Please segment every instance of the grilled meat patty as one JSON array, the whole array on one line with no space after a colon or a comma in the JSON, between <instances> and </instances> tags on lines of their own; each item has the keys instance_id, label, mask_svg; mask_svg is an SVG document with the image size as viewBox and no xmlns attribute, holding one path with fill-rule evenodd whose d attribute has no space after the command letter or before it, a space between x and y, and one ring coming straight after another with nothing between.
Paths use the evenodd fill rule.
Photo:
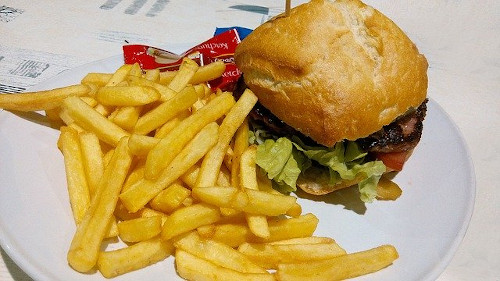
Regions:
<instances>
[{"instance_id":1,"label":"grilled meat patty","mask_svg":"<svg viewBox=\"0 0 500 281\"><path fill-rule=\"evenodd\" d=\"M425 117L427 108L426 104L428 100L426 99L420 106L407 112L388 125L385 126L380 130L364 138L358 139L356 141L364 151L378 153L402 152L411 151L418 143L421 137L423 126L423 121ZM274 134L280 136L287 136L296 135L305 141L311 143L315 143L304 135L285 123L273 114L266 108L259 103L257 103L249 115L254 122L261 125ZM245 86L241 78L236 87L234 93L237 98L243 93Z\"/></svg>"}]
</instances>

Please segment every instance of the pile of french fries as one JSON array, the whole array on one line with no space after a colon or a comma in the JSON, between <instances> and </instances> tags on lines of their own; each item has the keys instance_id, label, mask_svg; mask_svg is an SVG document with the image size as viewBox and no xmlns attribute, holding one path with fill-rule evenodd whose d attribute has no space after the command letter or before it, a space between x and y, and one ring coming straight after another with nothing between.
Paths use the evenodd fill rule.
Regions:
<instances>
[{"instance_id":1,"label":"pile of french fries","mask_svg":"<svg viewBox=\"0 0 500 281\"><path fill-rule=\"evenodd\" d=\"M83 273L98 269L107 279L143 268L173 255L178 276L190 280L338 280L351 278L377 271L390 265L399 255L393 246L385 245L350 255L331 238L313 236L319 220L312 213L303 214L296 197L285 195L273 190L270 180L261 174L255 163L256 147L249 144L247 116L258 99L249 89L236 101L231 93L209 89L207 82L222 75L225 65L221 61L202 66L187 57L177 71L141 70L138 64L121 66L113 73L88 73L79 84L51 90L12 95L0 94L0 108L17 111L43 111L60 133L57 145L63 154L70 203L76 228L67 256L68 263L74 269ZM126 245L117 250L104 250L103 243L118 237Z\"/></svg>"}]
</instances>

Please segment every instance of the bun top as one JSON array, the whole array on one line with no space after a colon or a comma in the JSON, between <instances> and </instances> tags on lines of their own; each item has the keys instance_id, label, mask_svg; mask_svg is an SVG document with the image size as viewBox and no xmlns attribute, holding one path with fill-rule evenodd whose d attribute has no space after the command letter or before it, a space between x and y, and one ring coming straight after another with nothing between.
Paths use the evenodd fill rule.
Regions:
<instances>
[{"instance_id":1,"label":"bun top","mask_svg":"<svg viewBox=\"0 0 500 281\"><path fill-rule=\"evenodd\" d=\"M410 109L419 106L426 98L427 86L427 61L407 36L389 19L378 11L357 0L341 0L337 1L314 0L293 8L287 16L281 15L258 27L240 43L235 52L235 62L243 73L245 83L258 97L261 104L283 121L322 145L331 146L344 139L353 140L367 136L379 130Z\"/></svg>"}]
</instances>

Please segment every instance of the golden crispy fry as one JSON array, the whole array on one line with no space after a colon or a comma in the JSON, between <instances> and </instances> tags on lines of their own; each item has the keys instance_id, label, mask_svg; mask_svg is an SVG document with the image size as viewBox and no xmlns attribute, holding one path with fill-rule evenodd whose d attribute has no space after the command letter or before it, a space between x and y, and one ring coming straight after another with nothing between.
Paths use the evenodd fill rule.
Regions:
<instances>
[{"instance_id":1,"label":"golden crispy fry","mask_svg":"<svg viewBox=\"0 0 500 281\"><path fill-rule=\"evenodd\" d=\"M172 184L168 187L162 191L149 202L149 204L153 209L161 211L166 213L170 213L181 206L185 199L191 195L191 191L179 183L177 182Z\"/></svg>"},{"instance_id":2,"label":"golden crispy fry","mask_svg":"<svg viewBox=\"0 0 500 281\"><path fill-rule=\"evenodd\" d=\"M73 85L70 86L44 91L22 93L18 94L0 94L0 107L6 110L23 111L33 111L53 109L61 105L62 101L66 98L72 96L82 96L88 94L91 90L89 86L85 85Z\"/></svg>"},{"instance_id":3,"label":"golden crispy fry","mask_svg":"<svg viewBox=\"0 0 500 281\"><path fill-rule=\"evenodd\" d=\"M377 199L382 200L395 200L401 196L402 192L401 188L395 183L389 179L384 176L382 176L379 181L377 188Z\"/></svg>"},{"instance_id":4,"label":"golden crispy fry","mask_svg":"<svg viewBox=\"0 0 500 281\"><path fill-rule=\"evenodd\" d=\"M104 239L112 238L117 237L119 233L118 231L118 227L116 219L114 216L112 216L108 224L106 233L105 234Z\"/></svg>"},{"instance_id":5,"label":"golden crispy fry","mask_svg":"<svg viewBox=\"0 0 500 281\"><path fill-rule=\"evenodd\" d=\"M292 208L296 201L295 197L279 194L271 194L263 191L247 189L245 190L239 191L232 204L232 207L250 214L264 215L269 216L276 216L280 215L285 214Z\"/></svg>"},{"instance_id":6,"label":"golden crispy fry","mask_svg":"<svg viewBox=\"0 0 500 281\"><path fill-rule=\"evenodd\" d=\"M106 233L108 224L113 214L118 198L119 193L129 169L132 161L131 156L128 152L127 138L123 138L119 143L110 162L106 168L100 182L96 193L87 212L78 227L71 243L67 258L71 267L80 272L86 272L90 270L95 266L102 241Z\"/></svg>"},{"instance_id":7,"label":"golden crispy fry","mask_svg":"<svg viewBox=\"0 0 500 281\"><path fill-rule=\"evenodd\" d=\"M191 84L197 84L215 79L221 76L225 70L225 63L222 61L216 61L204 66L200 66L193 76L189 82ZM178 71L166 71L160 73L159 78L159 83L167 85L176 75Z\"/></svg>"},{"instance_id":8,"label":"golden crispy fry","mask_svg":"<svg viewBox=\"0 0 500 281\"><path fill-rule=\"evenodd\" d=\"M192 231L178 239L174 244L175 247L203 259L207 260L216 265L226 268L245 273L267 273L267 271L250 260L247 256L225 244L215 241L201 238L196 231Z\"/></svg>"},{"instance_id":9,"label":"golden crispy fry","mask_svg":"<svg viewBox=\"0 0 500 281\"><path fill-rule=\"evenodd\" d=\"M255 236L251 232L246 222L237 222L233 223L226 223L207 225L199 227L197 229L198 234L205 239L209 239L217 241L225 244L233 248L237 247L242 244L251 241L255 241Z\"/></svg>"},{"instance_id":10,"label":"golden crispy fry","mask_svg":"<svg viewBox=\"0 0 500 281\"><path fill-rule=\"evenodd\" d=\"M184 88L184 89L169 100L164 102L154 109L141 116L137 122L134 129L134 133L139 134L145 135L159 127L177 115L190 107L199 97L198 93L195 91L194 87L189 86Z\"/></svg>"},{"instance_id":11,"label":"golden crispy fry","mask_svg":"<svg viewBox=\"0 0 500 281\"><path fill-rule=\"evenodd\" d=\"M226 66L224 62L222 61L216 61L206 65L202 66L198 68L198 69L191 79L190 79L189 83L194 84L198 84L216 79L216 78L221 77L225 70Z\"/></svg>"},{"instance_id":12,"label":"golden crispy fry","mask_svg":"<svg viewBox=\"0 0 500 281\"><path fill-rule=\"evenodd\" d=\"M205 225L214 223L220 219L220 213L219 208L203 203L195 204L177 210L170 215L163 225L161 235L163 239L167 240L181 234L186 233L199 227Z\"/></svg>"},{"instance_id":13,"label":"golden crispy fry","mask_svg":"<svg viewBox=\"0 0 500 281\"><path fill-rule=\"evenodd\" d=\"M193 195L194 198L212 205L220 207L226 207L230 208L234 199L238 192L238 189L231 187L223 187L212 186L208 187L196 187L192 189Z\"/></svg>"},{"instance_id":14,"label":"golden crispy fry","mask_svg":"<svg viewBox=\"0 0 500 281\"><path fill-rule=\"evenodd\" d=\"M199 67L197 63L192 60L188 58L183 58L182 62L179 68L179 69L173 79L172 79L168 85L169 88L176 92L180 92L189 82Z\"/></svg>"},{"instance_id":15,"label":"golden crispy fry","mask_svg":"<svg viewBox=\"0 0 500 281\"><path fill-rule=\"evenodd\" d=\"M273 216L283 215L297 202L295 197L279 194L272 194L257 190L243 189L239 190L233 187L223 187L211 186L209 187L197 187L193 188L193 196L201 201L220 207L225 207L243 211L249 214Z\"/></svg>"},{"instance_id":16,"label":"golden crispy fry","mask_svg":"<svg viewBox=\"0 0 500 281\"><path fill-rule=\"evenodd\" d=\"M111 121L127 131L132 131L135 125L139 118L142 107L140 106L129 106L125 107L122 107L118 108L113 112L117 112L114 116L111 120Z\"/></svg>"},{"instance_id":17,"label":"golden crispy fry","mask_svg":"<svg viewBox=\"0 0 500 281\"><path fill-rule=\"evenodd\" d=\"M235 134L234 140L233 157L231 164L231 185L236 187L239 186L240 164L240 159L241 155L249 145L248 139L249 137L249 126L247 118L238 129Z\"/></svg>"},{"instance_id":18,"label":"golden crispy fry","mask_svg":"<svg viewBox=\"0 0 500 281\"><path fill-rule=\"evenodd\" d=\"M144 74L144 78L151 81L157 82L159 81L160 71L159 69L152 69L150 70L146 70Z\"/></svg>"},{"instance_id":19,"label":"golden crispy fry","mask_svg":"<svg viewBox=\"0 0 500 281\"><path fill-rule=\"evenodd\" d=\"M146 136L144 135L132 134L130 137L129 141L129 145L130 151L133 155L147 155L147 154L160 140L160 139L153 137Z\"/></svg>"},{"instance_id":20,"label":"golden crispy fry","mask_svg":"<svg viewBox=\"0 0 500 281\"><path fill-rule=\"evenodd\" d=\"M161 233L162 220L162 216L153 216L149 217L144 217L118 222L118 227L119 235L122 241L129 242L137 242L147 240L156 236Z\"/></svg>"},{"instance_id":21,"label":"golden crispy fry","mask_svg":"<svg viewBox=\"0 0 500 281\"><path fill-rule=\"evenodd\" d=\"M334 240L328 243L314 243L310 244L304 243L297 243L289 244L281 243L277 244L269 243L244 243L238 247L238 251L244 254L251 260L262 267L268 269L277 269L279 264L288 263L298 263L319 260L329 259L346 254L345 250L340 247Z\"/></svg>"},{"instance_id":22,"label":"golden crispy fry","mask_svg":"<svg viewBox=\"0 0 500 281\"><path fill-rule=\"evenodd\" d=\"M247 225L242 222L240 223L229 223L203 226L198 228L197 231L201 237L218 241L226 244L232 247L237 247L245 242L256 243L270 242L291 239L295 238L310 237L316 229L319 220L312 214L307 214L296 218L284 219L269 220L268 224L270 233L269 238L265 239L253 235Z\"/></svg>"},{"instance_id":23,"label":"golden crispy fry","mask_svg":"<svg viewBox=\"0 0 500 281\"><path fill-rule=\"evenodd\" d=\"M145 178L150 179L154 179L158 177L164 168L166 168L174 158L191 139L204 127L211 122L215 121L225 114L234 105L234 99L232 95L228 93L219 96L213 100L200 110L185 119L154 147L147 156Z\"/></svg>"},{"instance_id":24,"label":"golden crispy fry","mask_svg":"<svg viewBox=\"0 0 500 281\"><path fill-rule=\"evenodd\" d=\"M255 161L256 155L256 146L250 146L242 153L240 161L240 171L239 175L241 188L251 189L254 190L258 190L257 172L256 169L257 169ZM256 236L264 238L268 238L270 235L266 216L262 215L248 214L247 212L247 221L250 229Z\"/></svg>"},{"instance_id":25,"label":"golden crispy fry","mask_svg":"<svg viewBox=\"0 0 500 281\"><path fill-rule=\"evenodd\" d=\"M187 280L241 280L264 281L274 281L275 279L273 275L269 273L243 273L216 265L206 260L202 259L182 250L177 250L175 253L175 263L178 275Z\"/></svg>"},{"instance_id":26,"label":"golden crispy fry","mask_svg":"<svg viewBox=\"0 0 500 281\"><path fill-rule=\"evenodd\" d=\"M131 70L133 66L134 65L129 64L125 64L121 66L112 74L112 75L108 81L105 86L116 86L123 81L124 81L128 74Z\"/></svg>"},{"instance_id":27,"label":"golden crispy fry","mask_svg":"<svg viewBox=\"0 0 500 281\"><path fill-rule=\"evenodd\" d=\"M286 215L293 217L297 217L301 215L302 213L302 208L300 204L296 203L286 212Z\"/></svg>"},{"instance_id":28,"label":"golden crispy fry","mask_svg":"<svg viewBox=\"0 0 500 281\"><path fill-rule=\"evenodd\" d=\"M176 180L204 156L207 152L216 142L218 134L218 126L214 121L205 126L182 150L174 159L156 180L152 180L142 179L120 195L121 200L130 212L136 212L145 205L161 191Z\"/></svg>"},{"instance_id":29,"label":"golden crispy fry","mask_svg":"<svg viewBox=\"0 0 500 281\"><path fill-rule=\"evenodd\" d=\"M104 277L111 278L145 267L165 259L166 258L173 253L174 248L170 242L157 238L152 238L152 239L140 242L124 248L112 251L100 252L99 255L97 265L99 270Z\"/></svg>"},{"instance_id":30,"label":"golden crispy fry","mask_svg":"<svg viewBox=\"0 0 500 281\"><path fill-rule=\"evenodd\" d=\"M118 202L116 207L114 211L115 216L121 220L128 220L140 218L151 217L157 216L161 217L162 223L162 224L166 221L167 217L165 213L157 211L147 207L145 207L136 212L130 213L121 202Z\"/></svg>"},{"instance_id":31,"label":"golden crispy fry","mask_svg":"<svg viewBox=\"0 0 500 281\"><path fill-rule=\"evenodd\" d=\"M103 87L98 90L96 94L96 98L98 102L104 105L115 106L136 106L148 104L153 102L159 100L160 94L156 89L152 87L138 86L112 86L108 87Z\"/></svg>"},{"instance_id":32,"label":"golden crispy fry","mask_svg":"<svg viewBox=\"0 0 500 281\"><path fill-rule=\"evenodd\" d=\"M75 222L79 224L83 218L90 204L90 195L83 160L80 143L78 137L78 133L73 129L66 127L61 127L61 133L58 141L58 145L63 154L66 174L68 192L72 211Z\"/></svg>"},{"instance_id":33,"label":"golden crispy fry","mask_svg":"<svg viewBox=\"0 0 500 281\"><path fill-rule=\"evenodd\" d=\"M268 242L291 239L294 238L308 237L313 235L319 221L315 215L309 213L300 216L296 218L282 219L269 220L268 222L270 234L270 237L266 239L256 238L248 242L262 242L266 241Z\"/></svg>"},{"instance_id":34,"label":"golden crispy fry","mask_svg":"<svg viewBox=\"0 0 500 281\"><path fill-rule=\"evenodd\" d=\"M114 146L116 146L122 137L130 135L127 132L104 117L95 110L89 106L78 97L69 97L64 100L63 105L64 109L74 121L78 125L85 129L94 133L103 141Z\"/></svg>"},{"instance_id":35,"label":"golden crispy fry","mask_svg":"<svg viewBox=\"0 0 500 281\"><path fill-rule=\"evenodd\" d=\"M267 244L274 245L286 245L307 244L322 244L335 243L335 240L329 237L328 237L309 236L311 237L306 237L294 238L276 241L270 242Z\"/></svg>"},{"instance_id":36,"label":"golden crispy fry","mask_svg":"<svg viewBox=\"0 0 500 281\"><path fill-rule=\"evenodd\" d=\"M147 79L140 77L132 76L128 76L126 80L130 85L139 86L153 87L154 88L160 93L161 97L160 96L160 101L166 101L170 99L176 95L176 92L166 86Z\"/></svg>"},{"instance_id":37,"label":"golden crispy fry","mask_svg":"<svg viewBox=\"0 0 500 281\"><path fill-rule=\"evenodd\" d=\"M348 279L374 272L389 266L394 260L398 258L398 254L395 248L389 245L384 245L369 250L340 256L332 259L290 264L280 264L276 273L279 280L329 280L341 280Z\"/></svg>"},{"instance_id":38,"label":"golden crispy fry","mask_svg":"<svg viewBox=\"0 0 500 281\"><path fill-rule=\"evenodd\" d=\"M189 116L190 116L191 112L189 110L185 110L183 111L182 111L173 118L171 119L156 130L155 135L156 138L163 138L171 131L180 124L180 122Z\"/></svg>"},{"instance_id":39,"label":"golden crispy fry","mask_svg":"<svg viewBox=\"0 0 500 281\"><path fill-rule=\"evenodd\" d=\"M116 107L103 105L101 104L97 104L97 105L93 107L96 111L102 115L102 116L107 117L113 112L114 112L115 108Z\"/></svg>"},{"instance_id":40,"label":"golden crispy fry","mask_svg":"<svg viewBox=\"0 0 500 281\"><path fill-rule=\"evenodd\" d=\"M82 132L78 134L81 147L82 157L82 163L84 167L85 172L91 198L93 197L97 188L99 182L104 171L104 157L99 141L98 137L93 133L89 132Z\"/></svg>"},{"instance_id":41,"label":"golden crispy fry","mask_svg":"<svg viewBox=\"0 0 500 281\"><path fill-rule=\"evenodd\" d=\"M134 63L131 68L129 72L128 71L128 75L139 77L141 77L143 73L143 72L139 64L140 63Z\"/></svg>"},{"instance_id":42,"label":"golden crispy fry","mask_svg":"<svg viewBox=\"0 0 500 281\"><path fill-rule=\"evenodd\" d=\"M81 84L85 84L86 85L91 84L96 85L101 87L106 85L112 76L114 74L106 73L87 73L81 81Z\"/></svg>"},{"instance_id":43,"label":"golden crispy fry","mask_svg":"<svg viewBox=\"0 0 500 281\"><path fill-rule=\"evenodd\" d=\"M257 97L248 88L238 100L236 103L227 114L221 124L219 138L216 145L210 150L204 158L201 166L200 173L197 180L197 186L211 186L215 184L225 154L229 146L229 144L235 133L242 123L257 101Z\"/></svg>"}]
</instances>

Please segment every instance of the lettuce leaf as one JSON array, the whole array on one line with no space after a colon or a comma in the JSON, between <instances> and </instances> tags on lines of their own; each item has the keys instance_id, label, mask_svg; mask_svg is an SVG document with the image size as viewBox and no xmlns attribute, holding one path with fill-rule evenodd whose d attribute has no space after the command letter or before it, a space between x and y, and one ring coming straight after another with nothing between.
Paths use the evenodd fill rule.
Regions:
<instances>
[{"instance_id":1,"label":"lettuce leaf","mask_svg":"<svg viewBox=\"0 0 500 281\"><path fill-rule=\"evenodd\" d=\"M344 141L336 144L331 148L320 146L310 146L303 143L300 139L295 137L291 140L285 137L273 138L259 141L257 152L256 163L267 173L268 177L274 181L276 189L282 192L291 192L296 191L296 182L301 173L313 165L317 166L321 166L329 171L330 178L329 183L333 185L343 180L352 180L356 178L362 179L358 186L360 193L360 197L363 202L372 202L376 196L376 188L381 175L385 172L386 166L380 161L365 161L366 152L362 151L355 142ZM260 137L266 133L259 132Z\"/></svg>"}]
</instances>

